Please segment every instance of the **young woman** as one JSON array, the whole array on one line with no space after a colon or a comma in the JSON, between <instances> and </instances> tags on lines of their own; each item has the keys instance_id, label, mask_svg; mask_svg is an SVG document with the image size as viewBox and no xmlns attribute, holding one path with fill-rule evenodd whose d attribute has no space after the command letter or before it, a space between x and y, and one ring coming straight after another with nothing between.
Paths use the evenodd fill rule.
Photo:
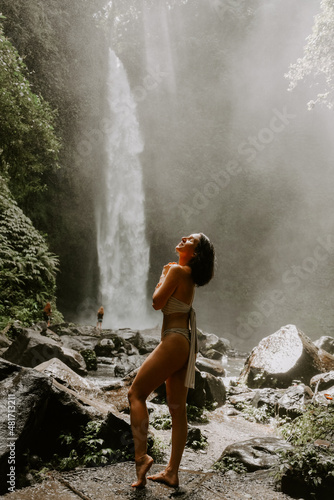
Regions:
<instances>
[{"instance_id":1,"label":"young woman","mask_svg":"<svg viewBox=\"0 0 334 500\"><path fill-rule=\"evenodd\" d=\"M211 280L214 270L214 248L209 239L203 233L197 233L183 238L176 248L179 258L178 263L172 262L164 266L161 276L153 295L153 307L157 310L161 309L164 315L162 329L161 342L157 347L146 359L137 374L129 391L131 426L134 440L137 481L132 484L133 487L143 487L146 483L146 474L152 465L154 460L147 454L147 433L149 421L146 400L150 393L166 381L167 402L172 419L172 449L169 463L164 471L148 478L175 487L179 485L178 472L187 436L186 402L188 387L194 387L195 373L195 362L197 350L197 339L195 314L192 308L195 285L200 286L204 285Z\"/></svg>"}]
</instances>

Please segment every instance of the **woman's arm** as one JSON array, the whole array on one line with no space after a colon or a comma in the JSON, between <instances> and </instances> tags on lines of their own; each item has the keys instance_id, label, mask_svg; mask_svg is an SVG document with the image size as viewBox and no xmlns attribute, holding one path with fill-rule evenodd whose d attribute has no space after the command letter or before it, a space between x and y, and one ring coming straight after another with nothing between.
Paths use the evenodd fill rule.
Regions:
<instances>
[{"instance_id":1,"label":"woman's arm","mask_svg":"<svg viewBox=\"0 0 334 500\"><path fill-rule=\"evenodd\" d=\"M169 298L174 292L178 285L182 275L182 268L178 264L171 263L164 266L163 272L153 294L153 303L152 305L155 310L163 309Z\"/></svg>"}]
</instances>

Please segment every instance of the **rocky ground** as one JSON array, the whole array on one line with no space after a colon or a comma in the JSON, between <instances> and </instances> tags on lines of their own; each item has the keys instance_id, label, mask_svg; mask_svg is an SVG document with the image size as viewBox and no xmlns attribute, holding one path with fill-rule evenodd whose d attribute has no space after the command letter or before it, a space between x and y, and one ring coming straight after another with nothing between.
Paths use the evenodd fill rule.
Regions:
<instances>
[{"instance_id":1,"label":"rocky ground","mask_svg":"<svg viewBox=\"0 0 334 500\"><path fill-rule=\"evenodd\" d=\"M52 499L63 500L79 498L88 500L114 499L163 500L177 497L181 499L204 500L215 500L219 499L234 500L240 499L267 500L280 500L292 498L276 490L275 484L272 472L265 471L243 474L237 474L231 471L224 475L213 470L212 466L227 445L256 437L275 436L276 432L274 427L246 421L241 415L228 416L226 408L222 407L210 413L210 422L205 424L196 424L208 440L208 446L206 450L198 451L186 448L181 464L180 479L180 487L175 489L149 481L145 489L141 490L133 490L130 485L135 478L134 473L134 464L129 462L103 467L77 470L65 473L51 472L42 484L26 488L4 496L11 500L21 499L28 500ZM166 461L170 451L170 431L160 431L154 430L163 444ZM152 472L156 473L165 466L161 463L153 465Z\"/></svg>"},{"instance_id":2,"label":"rocky ground","mask_svg":"<svg viewBox=\"0 0 334 500\"><path fill-rule=\"evenodd\" d=\"M208 413L208 422L199 424L190 421L188 436L199 432L208 441L205 449L196 451L186 447L180 468L180 487L175 489L149 481L146 488L137 491L130 487L135 478L134 462L125 462L103 467L77 468L70 472L48 472L40 483L3 496L10 499L123 499L141 499L156 500L177 497L185 499L204 500L231 499L276 500L292 498L277 490L271 466L278 460L277 449L291 445L278 439L275 427L248 421L238 410L246 403L258 411L264 404L280 416L295 418L302 407L315 399L325 408L334 398L334 356L324 349L324 341L333 343L328 348L334 355L334 339L326 337L318 347L293 325L289 325L260 342L245 363L242 355L231 349L224 339L200 332L199 339L200 352L196 364L196 389L188 393L188 404L197 408L216 405L216 409ZM46 329L46 323L27 330L17 325L13 342L4 337L0 355L0 400L0 445L1 471L7 471L8 447L4 440L9 433L9 417L6 412L15 394L16 425L15 430L17 456L24 457L27 450L41 457L49 457L49 450L57 449L59 434L64 431L75 434L79 426L98 418L103 422L97 437L102 438L105 447L132 454L128 410L127 391L136 372L148 353L152 351L159 341L159 330L140 332L128 330L98 332L94 327L73 325L54 325L53 330ZM150 426L162 452L152 468L153 474L162 469L167 462L170 452L170 430L158 430ZM241 474L231 471L224 474L212 468L223 452L228 458L239 457L242 464L257 472ZM148 403L151 425L156 417L162 417L165 423L168 409L164 402L164 389L162 385ZM227 383L239 374L243 365L242 373L226 392ZM96 367L87 367L95 359ZM26 483L31 484L30 477L26 477ZM1 482L3 492L7 483Z\"/></svg>"}]
</instances>

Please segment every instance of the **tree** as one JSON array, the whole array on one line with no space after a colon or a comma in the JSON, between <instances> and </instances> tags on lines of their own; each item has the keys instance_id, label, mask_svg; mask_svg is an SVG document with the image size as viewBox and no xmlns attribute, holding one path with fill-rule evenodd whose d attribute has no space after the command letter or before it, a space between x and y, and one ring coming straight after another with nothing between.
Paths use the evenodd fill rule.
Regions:
<instances>
[{"instance_id":1,"label":"tree","mask_svg":"<svg viewBox=\"0 0 334 500\"><path fill-rule=\"evenodd\" d=\"M0 171L2 175L7 177L10 189L20 206L25 208L33 198L34 203L38 202L38 195L45 190L45 176L57 168L57 158L60 145L53 127L55 114L47 103L39 96L32 92L30 83L27 77L28 73L25 65L17 51L3 33L2 26L0 26Z\"/></svg>"},{"instance_id":2,"label":"tree","mask_svg":"<svg viewBox=\"0 0 334 500\"><path fill-rule=\"evenodd\" d=\"M0 327L5 325L10 319L18 319L27 324L42 319L42 308L48 300L55 303L56 279L56 274L58 266L58 258L50 252L44 238L34 227L30 219L26 217L13 198L4 180L0 175Z\"/></svg>"},{"instance_id":3,"label":"tree","mask_svg":"<svg viewBox=\"0 0 334 500\"><path fill-rule=\"evenodd\" d=\"M333 0L321 0L321 12L315 18L315 22L312 30L312 34L307 37L307 43L304 49L304 56L298 59L295 64L290 65L290 69L286 76L290 81L289 90L295 89L299 81L304 79L310 75L313 75L316 82L324 89L318 93L315 100L311 100L308 104L309 109L313 108L316 103L322 103L332 110L334 106L334 48L333 44L334 38L334 5Z\"/></svg>"}]
</instances>

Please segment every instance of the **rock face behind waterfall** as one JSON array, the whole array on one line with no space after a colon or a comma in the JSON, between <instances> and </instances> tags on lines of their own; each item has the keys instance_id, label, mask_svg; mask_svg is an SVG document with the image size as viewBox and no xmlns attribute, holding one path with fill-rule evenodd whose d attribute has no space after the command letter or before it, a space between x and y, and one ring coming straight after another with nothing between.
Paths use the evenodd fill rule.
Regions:
<instances>
[{"instance_id":1,"label":"rock face behind waterfall","mask_svg":"<svg viewBox=\"0 0 334 500\"><path fill-rule=\"evenodd\" d=\"M271 335L262 339L258 345L251 352L240 375L239 382L247 385L253 388L268 387L285 388L290 386L294 380L298 380L308 385L311 379L314 375L334 369L334 356L316 347L309 338L294 325L287 325Z\"/></svg>"}]
</instances>

